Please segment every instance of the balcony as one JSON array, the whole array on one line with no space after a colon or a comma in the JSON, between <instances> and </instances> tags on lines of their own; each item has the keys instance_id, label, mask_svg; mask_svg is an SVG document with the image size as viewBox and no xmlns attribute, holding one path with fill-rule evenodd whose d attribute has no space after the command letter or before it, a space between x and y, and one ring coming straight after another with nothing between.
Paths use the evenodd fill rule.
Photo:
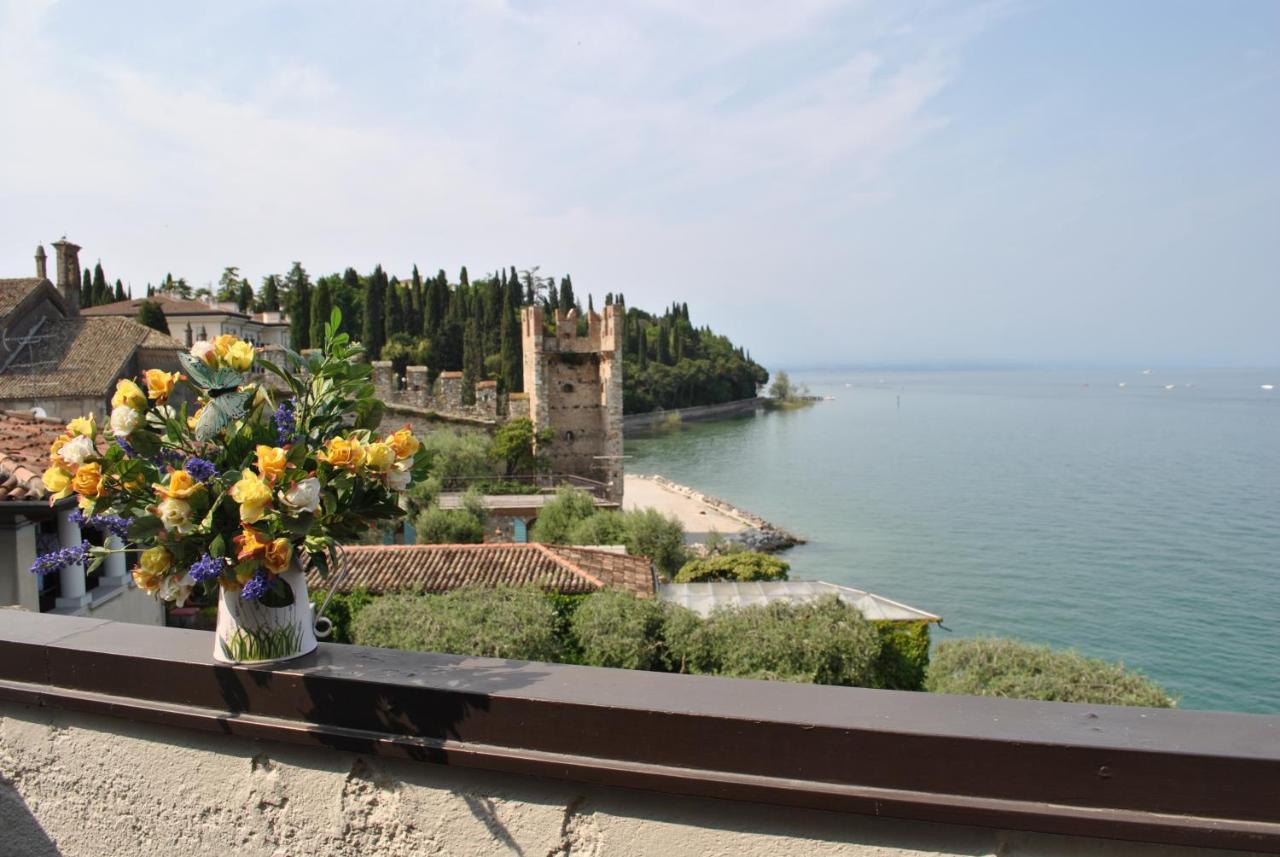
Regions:
<instances>
[{"instance_id":1,"label":"balcony","mask_svg":"<svg viewBox=\"0 0 1280 857\"><path fill-rule=\"evenodd\" d=\"M1187 855L1225 848L1280 853L1280 717L1010 701L597 669L330 645L289 665L272 668L215 666L207 633L10 611L0 619L0 742L9 833L23 854L150 854L160 842L186 853L296 854L400 853L537 854L1030 854Z\"/></svg>"}]
</instances>

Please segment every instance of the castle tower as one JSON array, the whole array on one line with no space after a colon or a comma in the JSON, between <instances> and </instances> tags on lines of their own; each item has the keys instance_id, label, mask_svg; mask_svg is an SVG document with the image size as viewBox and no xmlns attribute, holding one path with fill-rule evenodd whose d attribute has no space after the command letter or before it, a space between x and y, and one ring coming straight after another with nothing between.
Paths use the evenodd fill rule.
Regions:
<instances>
[{"instance_id":1,"label":"castle tower","mask_svg":"<svg viewBox=\"0 0 1280 857\"><path fill-rule=\"evenodd\" d=\"M623 491L622 438L622 306L605 306L603 314L589 313L586 335L579 337L577 312L556 311L556 333L549 335L544 332L544 310L536 306L523 308L521 315L524 356L524 389L529 398L529 412L536 433L549 428L553 436L547 450L554 473L577 475L607 484L610 498L621 504Z\"/></svg>"},{"instance_id":2,"label":"castle tower","mask_svg":"<svg viewBox=\"0 0 1280 857\"><path fill-rule=\"evenodd\" d=\"M78 259L79 247L63 238L53 244L57 254L57 277L56 286L67 306L69 316L79 315L81 296L81 276Z\"/></svg>"},{"instance_id":3,"label":"castle tower","mask_svg":"<svg viewBox=\"0 0 1280 857\"><path fill-rule=\"evenodd\" d=\"M47 279L46 254L42 245L38 245L35 253L36 271L36 277L42 279Z\"/></svg>"}]
</instances>

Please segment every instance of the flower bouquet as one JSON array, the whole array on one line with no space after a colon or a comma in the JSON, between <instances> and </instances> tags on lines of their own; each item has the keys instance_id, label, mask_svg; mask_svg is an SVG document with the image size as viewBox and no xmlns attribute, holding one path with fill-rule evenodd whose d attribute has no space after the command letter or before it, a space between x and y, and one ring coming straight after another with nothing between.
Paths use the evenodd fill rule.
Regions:
<instances>
[{"instance_id":1,"label":"flower bouquet","mask_svg":"<svg viewBox=\"0 0 1280 857\"><path fill-rule=\"evenodd\" d=\"M131 575L141 589L181 606L197 586L220 599L214 658L231 663L274 660L305 654L316 646L304 572L313 569L326 576L336 560L336 546L359 538L379 522L402 517L399 495L426 470L426 454L408 428L381 437L376 433L383 411L369 379L371 366L357 360L363 349L340 330L341 315L336 310L326 326L323 354L306 358L285 349L281 366L260 357L251 345L228 335L201 342L179 357L184 373L147 370L141 386L128 378L118 381L107 429L100 430L93 415L73 420L51 449L51 465L42 478L54 500L76 493L85 522L115 534L104 547L69 548L37 562L36 572L88 558L92 571L113 549L139 555ZM279 390L269 390L256 366L280 379ZM177 405L180 390L188 401Z\"/></svg>"}]
</instances>

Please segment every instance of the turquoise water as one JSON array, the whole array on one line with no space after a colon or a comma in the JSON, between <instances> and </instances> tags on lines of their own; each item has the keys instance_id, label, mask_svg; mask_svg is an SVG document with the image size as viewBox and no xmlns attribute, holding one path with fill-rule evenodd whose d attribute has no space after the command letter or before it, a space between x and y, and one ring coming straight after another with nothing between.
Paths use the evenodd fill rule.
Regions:
<instances>
[{"instance_id":1,"label":"turquoise water","mask_svg":"<svg viewBox=\"0 0 1280 857\"><path fill-rule=\"evenodd\" d=\"M787 553L795 577L850 584L940 614L953 635L999 634L1066 647L1136 667L1180 697L1182 708L1280 712L1280 418L1280 370L1082 370L1046 372L792 373L816 394L836 397L806 409L689 426L661 435L626 440L629 472L658 473L728 500L810 540Z\"/></svg>"}]
</instances>

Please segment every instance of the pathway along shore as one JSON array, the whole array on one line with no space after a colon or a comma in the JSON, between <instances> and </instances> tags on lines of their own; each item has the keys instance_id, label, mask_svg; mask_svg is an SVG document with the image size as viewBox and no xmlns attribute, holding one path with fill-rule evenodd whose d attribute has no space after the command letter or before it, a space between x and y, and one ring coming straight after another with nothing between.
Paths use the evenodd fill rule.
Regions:
<instances>
[{"instance_id":1,"label":"pathway along shore","mask_svg":"<svg viewBox=\"0 0 1280 857\"><path fill-rule=\"evenodd\" d=\"M775 551L803 543L803 539L763 519L742 510L724 501L656 475L626 474L624 478L624 509L634 510L652 507L679 520L685 530L687 544L703 544L713 531L720 535L740 541L752 550Z\"/></svg>"}]
</instances>

